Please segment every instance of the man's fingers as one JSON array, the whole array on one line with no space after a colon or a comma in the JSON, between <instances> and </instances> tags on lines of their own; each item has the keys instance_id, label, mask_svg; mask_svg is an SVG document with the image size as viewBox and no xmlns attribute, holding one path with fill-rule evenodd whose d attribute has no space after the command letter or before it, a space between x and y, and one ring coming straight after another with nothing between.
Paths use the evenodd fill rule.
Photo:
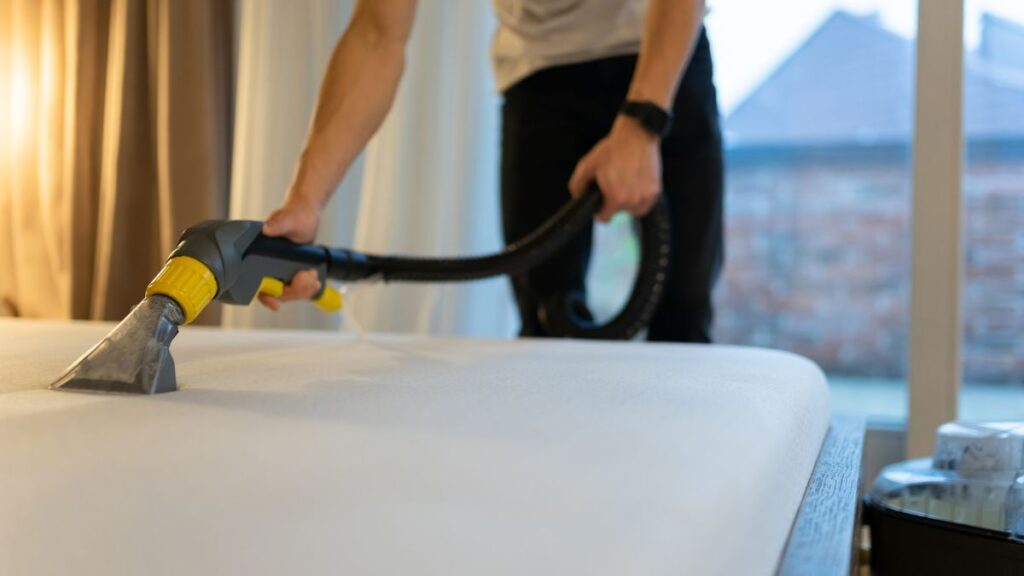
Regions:
<instances>
[{"instance_id":1,"label":"man's fingers","mask_svg":"<svg viewBox=\"0 0 1024 576\"><path fill-rule=\"evenodd\" d=\"M296 273L288 284L284 288L281 295L280 300L284 301L309 299L321 289L321 283L315 269L310 269Z\"/></svg>"},{"instance_id":2,"label":"man's fingers","mask_svg":"<svg viewBox=\"0 0 1024 576\"><path fill-rule=\"evenodd\" d=\"M617 203L616 203L606 195L605 196L600 209L595 216L595 220L604 223L609 222L616 212L620 209Z\"/></svg>"},{"instance_id":3,"label":"man's fingers","mask_svg":"<svg viewBox=\"0 0 1024 576\"><path fill-rule=\"evenodd\" d=\"M595 216L595 219L600 222L605 223L609 222L616 213L620 211L621 208L614 205L606 200L601 209Z\"/></svg>"},{"instance_id":4,"label":"man's fingers","mask_svg":"<svg viewBox=\"0 0 1024 576\"><path fill-rule=\"evenodd\" d=\"M275 312L279 310L281 304L279 300L272 296L264 294L258 294L258 300L266 307L270 309Z\"/></svg>"},{"instance_id":5,"label":"man's fingers","mask_svg":"<svg viewBox=\"0 0 1024 576\"><path fill-rule=\"evenodd\" d=\"M653 207L658 200L660 193L642 192L624 189L622 185L603 178L598 174L598 183L604 195L604 199L601 209L594 217L601 222L608 222L617 212L624 211L637 218L645 216Z\"/></svg>"},{"instance_id":6,"label":"man's fingers","mask_svg":"<svg viewBox=\"0 0 1024 576\"><path fill-rule=\"evenodd\" d=\"M660 197L660 192L656 194L651 196L644 201L639 208L639 209L635 214L635 216L640 217L646 216L653 208L658 201Z\"/></svg>"},{"instance_id":7,"label":"man's fingers","mask_svg":"<svg viewBox=\"0 0 1024 576\"><path fill-rule=\"evenodd\" d=\"M573 197L577 197L583 194L589 185L594 179L594 170L595 164L592 159L592 153L589 153L578 162L570 179L569 184L570 193Z\"/></svg>"},{"instance_id":8,"label":"man's fingers","mask_svg":"<svg viewBox=\"0 0 1024 576\"><path fill-rule=\"evenodd\" d=\"M645 194L641 194L633 197L632 201L626 206L623 208L632 216L639 218L646 214L651 204L651 197Z\"/></svg>"},{"instance_id":9,"label":"man's fingers","mask_svg":"<svg viewBox=\"0 0 1024 576\"><path fill-rule=\"evenodd\" d=\"M307 300L313 297L316 293L320 291L322 284L315 269L310 269L296 273L288 284L284 286L281 294L278 298L267 294L258 294L258 299L264 306L276 312L280 309L282 302L297 300Z\"/></svg>"},{"instance_id":10,"label":"man's fingers","mask_svg":"<svg viewBox=\"0 0 1024 576\"><path fill-rule=\"evenodd\" d=\"M596 220L603 223L609 222L614 215L616 213L624 208L619 184L613 181L604 174L597 174L596 181L603 195L602 205L595 217Z\"/></svg>"}]
</instances>

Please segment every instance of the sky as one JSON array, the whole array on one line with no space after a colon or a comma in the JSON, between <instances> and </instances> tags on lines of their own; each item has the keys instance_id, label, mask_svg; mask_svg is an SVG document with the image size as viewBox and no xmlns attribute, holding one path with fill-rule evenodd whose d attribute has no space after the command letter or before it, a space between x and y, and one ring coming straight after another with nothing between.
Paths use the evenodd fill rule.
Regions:
<instances>
[{"instance_id":1,"label":"sky","mask_svg":"<svg viewBox=\"0 0 1024 576\"><path fill-rule=\"evenodd\" d=\"M723 115L728 113L755 87L808 37L833 11L841 9L860 15L878 13L884 27L909 38L915 36L917 0L708 0L709 12L705 20L712 47L716 70L715 75ZM1024 0L965 0L965 47L969 50L977 46L981 13L988 12L1024 24Z\"/></svg>"}]
</instances>

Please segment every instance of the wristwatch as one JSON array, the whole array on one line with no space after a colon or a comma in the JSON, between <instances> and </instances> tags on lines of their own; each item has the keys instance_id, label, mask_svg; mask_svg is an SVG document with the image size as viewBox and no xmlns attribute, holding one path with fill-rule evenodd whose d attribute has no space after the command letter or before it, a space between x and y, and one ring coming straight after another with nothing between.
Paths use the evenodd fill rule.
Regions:
<instances>
[{"instance_id":1,"label":"wristwatch","mask_svg":"<svg viewBox=\"0 0 1024 576\"><path fill-rule=\"evenodd\" d=\"M625 101L620 110L620 114L634 119L648 132L656 136L663 138L668 135L672 125L673 116L670 112L649 101Z\"/></svg>"}]
</instances>

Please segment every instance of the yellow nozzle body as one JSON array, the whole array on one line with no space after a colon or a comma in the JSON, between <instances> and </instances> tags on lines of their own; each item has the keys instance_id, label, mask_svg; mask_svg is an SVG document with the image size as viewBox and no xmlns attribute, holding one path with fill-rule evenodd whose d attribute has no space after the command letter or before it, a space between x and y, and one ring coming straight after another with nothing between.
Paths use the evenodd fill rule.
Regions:
<instances>
[{"instance_id":1,"label":"yellow nozzle body","mask_svg":"<svg viewBox=\"0 0 1024 576\"><path fill-rule=\"evenodd\" d=\"M188 256L178 256L168 260L161 271L147 287L146 297L156 294L166 295L176 301L183 311L186 324L192 322L217 294L217 281L212 271L200 261Z\"/></svg>"}]
</instances>

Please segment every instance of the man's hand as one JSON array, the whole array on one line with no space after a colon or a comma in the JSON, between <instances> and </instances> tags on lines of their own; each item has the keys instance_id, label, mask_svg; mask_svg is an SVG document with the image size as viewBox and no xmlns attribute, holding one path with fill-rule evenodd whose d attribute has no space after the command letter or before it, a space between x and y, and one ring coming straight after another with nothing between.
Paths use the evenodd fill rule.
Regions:
<instances>
[{"instance_id":1,"label":"man's hand","mask_svg":"<svg viewBox=\"0 0 1024 576\"><path fill-rule=\"evenodd\" d=\"M643 216L654 206L662 190L660 140L645 130L631 118L618 116L610 133L579 161L569 183L570 193L577 198L595 181L605 197L601 210L595 217L598 221L608 222L615 213L624 210L635 216Z\"/></svg>"},{"instance_id":2,"label":"man's hand","mask_svg":"<svg viewBox=\"0 0 1024 576\"><path fill-rule=\"evenodd\" d=\"M644 130L635 120L619 115L610 133L579 162L570 180L570 192L575 196L581 195L594 180L604 193L604 204L596 219L606 223L616 211L625 210L636 216L647 214L661 192L661 163L659 139ZM705 7L705 0L651 0L648 5L639 55L626 100L650 101L665 109L671 109L679 81L701 29Z\"/></svg>"},{"instance_id":3,"label":"man's hand","mask_svg":"<svg viewBox=\"0 0 1024 576\"><path fill-rule=\"evenodd\" d=\"M314 240L319 222L320 210L316 205L299 201L288 201L280 208L272 213L264 223L263 232L266 236L284 237L295 242L308 243ZM309 299L322 288L316 270L310 269L295 274L289 283L284 287L282 295L278 298L259 293L258 298L262 304L274 311L279 309L282 301Z\"/></svg>"}]
</instances>

